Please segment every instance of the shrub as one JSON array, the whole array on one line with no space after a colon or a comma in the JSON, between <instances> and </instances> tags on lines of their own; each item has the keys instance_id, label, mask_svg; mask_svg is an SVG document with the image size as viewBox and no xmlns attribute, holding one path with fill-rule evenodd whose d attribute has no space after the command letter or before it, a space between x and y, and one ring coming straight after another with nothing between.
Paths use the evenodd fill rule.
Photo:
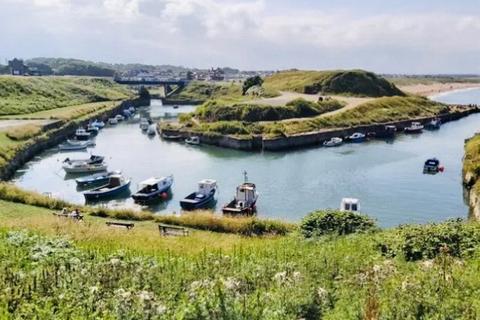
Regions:
<instances>
[{"instance_id":1,"label":"shrub","mask_svg":"<svg viewBox=\"0 0 480 320\"><path fill-rule=\"evenodd\" d=\"M340 211L327 209L329 210L316 211L311 213L303 219L300 226L301 233L307 238L328 235L344 235L353 233L371 231L376 229L375 222L367 216L348 211Z\"/></svg>"},{"instance_id":2,"label":"shrub","mask_svg":"<svg viewBox=\"0 0 480 320\"><path fill-rule=\"evenodd\" d=\"M441 252L442 248L447 248L448 254L457 257L466 257L471 255L477 248L480 243L480 228L478 224L474 223L466 223L461 219L457 219L438 224L418 225L411 225L401 226L395 229L393 236L379 242L379 248L384 255L395 256L401 254L409 261L425 259L432 259L438 256Z\"/></svg>"}]
</instances>

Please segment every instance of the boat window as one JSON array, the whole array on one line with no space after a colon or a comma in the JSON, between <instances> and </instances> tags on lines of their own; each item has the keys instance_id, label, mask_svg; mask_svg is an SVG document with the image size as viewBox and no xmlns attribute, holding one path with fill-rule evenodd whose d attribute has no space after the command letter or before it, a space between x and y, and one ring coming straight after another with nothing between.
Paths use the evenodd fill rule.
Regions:
<instances>
[{"instance_id":1,"label":"boat window","mask_svg":"<svg viewBox=\"0 0 480 320\"><path fill-rule=\"evenodd\" d=\"M353 203L351 209L353 211L357 211L358 210L357 205L356 203Z\"/></svg>"},{"instance_id":2,"label":"boat window","mask_svg":"<svg viewBox=\"0 0 480 320\"><path fill-rule=\"evenodd\" d=\"M344 205L345 209L346 210L350 210L350 204L349 203L345 203L345 207Z\"/></svg>"}]
</instances>

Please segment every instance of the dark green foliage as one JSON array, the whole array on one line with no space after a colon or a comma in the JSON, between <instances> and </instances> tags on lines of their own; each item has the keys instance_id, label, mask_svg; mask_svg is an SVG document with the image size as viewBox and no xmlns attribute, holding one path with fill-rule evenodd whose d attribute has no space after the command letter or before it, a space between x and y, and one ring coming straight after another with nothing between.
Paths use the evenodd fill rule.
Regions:
<instances>
[{"instance_id":1,"label":"dark green foliage","mask_svg":"<svg viewBox=\"0 0 480 320\"><path fill-rule=\"evenodd\" d=\"M10 72L9 67L6 65L0 65L0 74L9 74Z\"/></svg>"},{"instance_id":2,"label":"dark green foliage","mask_svg":"<svg viewBox=\"0 0 480 320\"><path fill-rule=\"evenodd\" d=\"M55 75L63 75L86 76L111 77L115 74L115 70L102 64L89 61L74 59L52 58L34 58L36 59L27 60L27 65L42 65L48 67L52 70Z\"/></svg>"},{"instance_id":3,"label":"dark green foliage","mask_svg":"<svg viewBox=\"0 0 480 320\"><path fill-rule=\"evenodd\" d=\"M396 228L392 236L379 242L379 247L383 254L393 256L401 254L409 261L425 259L432 259L438 256L442 250L446 250L449 255L457 257L468 257L474 252L480 243L480 229L479 225L466 223L462 219L457 219L438 224L418 225L407 225Z\"/></svg>"},{"instance_id":4,"label":"dark green foliage","mask_svg":"<svg viewBox=\"0 0 480 320\"><path fill-rule=\"evenodd\" d=\"M46 64L33 62L28 62L27 65L30 69L35 68L40 74L41 75L51 75L54 73L53 70L50 66Z\"/></svg>"},{"instance_id":5,"label":"dark green foliage","mask_svg":"<svg viewBox=\"0 0 480 320\"><path fill-rule=\"evenodd\" d=\"M150 95L150 91L149 93L148 89L143 86L142 85L139 91L139 98L142 100L150 100L151 96Z\"/></svg>"},{"instance_id":6,"label":"dark green foliage","mask_svg":"<svg viewBox=\"0 0 480 320\"><path fill-rule=\"evenodd\" d=\"M263 79L259 76L253 76L255 77L250 77L245 80L242 87L242 93L244 96L248 89L254 86L261 86L263 83Z\"/></svg>"},{"instance_id":7,"label":"dark green foliage","mask_svg":"<svg viewBox=\"0 0 480 320\"><path fill-rule=\"evenodd\" d=\"M349 211L340 211L328 209L326 210L312 212L302 220L300 227L301 233L307 238L316 237L326 235L345 235L353 233L371 231L376 228L375 222L367 216Z\"/></svg>"}]
</instances>

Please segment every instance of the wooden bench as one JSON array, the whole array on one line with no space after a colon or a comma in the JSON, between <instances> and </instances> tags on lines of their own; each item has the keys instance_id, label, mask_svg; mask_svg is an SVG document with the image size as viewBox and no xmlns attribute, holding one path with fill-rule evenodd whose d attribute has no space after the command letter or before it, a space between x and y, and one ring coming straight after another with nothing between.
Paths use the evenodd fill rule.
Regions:
<instances>
[{"instance_id":1,"label":"wooden bench","mask_svg":"<svg viewBox=\"0 0 480 320\"><path fill-rule=\"evenodd\" d=\"M189 230L188 229L184 227L168 225L164 224L159 224L158 226L160 233L162 236L175 235L187 236L189 234Z\"/></svg>"},{"instance_id":2,"label":"wooden bench","mask_svg":"<svg viewBox=\"0 0 480 320\"><path fill-rule=\"evenodd\" d=\"M106 224L107 226L124 227L128 230L129 230L134 227L134 223L125 223L119 222L107 221Z\"/></svg>"},{"instance_id":3,"label":"wooden bench","mask_svg":"<svg viewBox=\"0 0 480 320\"><path fill-rule=\"evenodd\" d=\"M83 219L83 215L76 215L68 214L53 212L53 215L58 217L62 217L75 219L79 221L82 221Z\"/></svg>"}]
</instances>

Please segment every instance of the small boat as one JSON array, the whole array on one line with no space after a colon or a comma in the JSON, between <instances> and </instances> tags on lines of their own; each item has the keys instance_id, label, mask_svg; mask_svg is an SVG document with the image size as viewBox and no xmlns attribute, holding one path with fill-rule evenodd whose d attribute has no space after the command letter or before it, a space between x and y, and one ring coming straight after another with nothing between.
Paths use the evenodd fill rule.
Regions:
<instances>
[{"instance_id":1,"label":"small boat","mask_svg":"<svg viewBox=\"0 0 480 320\"><path fill-rule=\"evenodd\" d=\"M407 133L412 133L410 134L416 133L420 133L423 131L424 127L420 122L412 122L410 126L406 127L405 126L404 132Z\"/></svg>"},{"instance_id":2,"label":"small boat","mask_svg":"<svg viewBox=\"0 0 480 320\"><path fill-rule=\"evenodd\" d=\"M173 108L174 109L178 109L180 107L178 105L174 105Z\"/></svg>"},{"instance_id":3,"label":"small boat","mask_svg":"<svg viewBox=\"0 0 480 320\"><path fill-rule=\"evenodd\" d=\"M131 115L130 111L127 109L126 109L122 111L123 115L125 118L129 118Z\"/></svg>"},{"instance_id":4,"label":"small boat","mask_svg":"<svg viewBox=\"0 0 480 320\"><path fill-rule=\"evenodd\" d=\"M173 175L159 178L153 177L148 179L140 183L138 190L135 194L131 195L135 202L144 203L163 197L162 193L163 194L167 192L170 189L174 182Z\"/></svg>"},{"instance_id":5,"label":"small boat","mask_svg":"<svg viewBox=\"0 0 480 320\"><path fill-rule=\"evenodd\" d=\"M84 163L73 162L75 163L67 163L62 166L66 173L89 173L102 171L106 171L108 166L104 163L95 163L91 164L83 162Z\"/></svg>"},{"instance_id":6,"label":"small boat","mask_svg":"<svg viewBox=\"0 0 480 320\"><path fill-rule=\"evenodd\" d=\"M246 214L250 215L256 212L256 202L259 196L256 190L256 184L247 182L247 174L248 173L244 172L245 179L243 184L239 185L236 190L236 194L233 200L228 203L223 207L222 212L225 214L229 214L233 215L240 214Z\"/></svg>"},{"instance_id":7,"label":"small boat","mask_svg":"<svg viewBox=\"0 0 480 320\"><path fill-rule=\"evenodd\" d=\"M99 128L91 124L89 124L86 129L86 133L87 132L91 135L97 135L99 131Z\"/></svg>"},{"instance_id":8,"label":"small boat","mask_svg":"<svg viewBox=\"0 0 480 320\"><path fill-rule=\"evenodd\" d=\"M325 141L324 140L323 146L328 147L334 147L339 146L343 143L343 139L338 137L334 137L329 140Z\"/></svg>"},{"instance_id":9,"label":"small boat","mask_svg":"<svg viewBox=\"0 0 480 320\"><path fill-rule=\"evenodd\" d=\"M170 135L163 133L161 134L163 135L161 135L163 139L170 140L177 140L182 139L182 135L181 134L175 135Z\"/></svg>"},{"instance_id":10,"label":"small boat","mask_svg":"<svg viewBox=\"0 0 480 320\"><path fill-rule=\"evenodd\" d=\"M75 179L76 182L78 187L84 187L96 185L102 185L108 183L109 180L111 176L116 175L120 175L122 171L110 171L112 172L99 173Z\"/></svg>"},{"instance_id":11,"label":"small boat","mask_svg":"<svg viewBox=\"0 0 480 320\"><path fill-rule=\"evenodd\" d=\"M376 137L388 139L390 138L394 138L397 131L397 129L395 125L386 125L384 128L383 132L382 132L376 135L378 136Z\"/></svg>"},{"instance_id":12,"label":"small boat","mask_svg":"<svg viewBox=\"0 0 480 320\"><path fill-rule=\"evenodd\" d=\"M427 159L424 164L423 173L426 174L434 174L445 171L444 170L444 167L440 165L440 161L436 158L430 158L432 159Z\"/></svg>"},{"instance_id":13,"label":"small boat","mask_svg":"<svg viewBox=\"0 0 480 320\"><path fill-rule=\"evenodd\" d=\"M66 141L68 142L63 143L58 146L58 149L62 151L67 151L84 150L92 145L92 143L90 140L86 141L82 141L70 140L70 139Z\"/></svg>"},{"instance_id":14,"label":"small boat","mask_svg":"<svg viewBox=\"0 0 480 320\"><path fill-rule=\"evenodd\" d=\"M349 141L356 143L359 143L365 141L366 137L366 135L358 132L355 132L355 133L348 137Z\"/></svg>"},{"instance_id":15,"label":"small boat","mask_svg":"<svg viewBox=\"0 0 480 320\"><path fill-rule=\"evenodd\" d=\"M118 113L115 117L115 119L119 122L125 120L125 117L123 115L119 114Z\"/></svg>"},{"instance_id":16,"label":"small boat","mask_svg":"<svg viewBox=\"0 0 480 320\"><path fill-rule=\"evenodd\" d=\"M128 108L128 110L131 114L135 113L136 110L135 107L131 106Z\"/></svg>"},{"instance_id":17,"label":"small boat","mask_svg":"<svg viewBox=\"0 0 480 320\"><path fill-rule=\"evenodd\" d=\"M148 130L149 125L150 125L149 121L145 118L141 118L139 127L144 131Z\"/></svg>"},{"instance_id":18,"label":"small boat","mask_svg":"<svg viewBox=\"0 0 480 320\"><path fill-rule=\"evenodd\" d=\"M118 195L128 190L130 185L130 180L125 178L120 174L116 174L110 176L107 184L101 186L85 192L83 194L86 200L96 200L110 197Z\"/></svg>"},{"instance_id":19,"label":"small boat","mask_svg":"<svg viewBox=\"0 0 480 320\"><path fill-rule=\"evenodd\" d=\"M117 118L109 118L108 121L109 124L112 125L116 125L118 122Z\"/></svg>"},{"instance_id":20,"label":"small boat","mask_svg":"<svg viewBox=\"0 0 480 320\"><path fill-rule=\"evenodd\" d=\"M210 179L203 179L198 184L198 190L190 194L180 201L180 206L185 210L192 210L204 208L208 206L214 199L217 187L217 181Z\"/></svg>"},{"instance_id":21,"label":"small boat","mask_svg":"<svg viewBox=\"0 0 480 320\"><path fill-rule=\"evenodd\" d=\"M189 137L185 139L185 143L192 145L200 145L200 138L197 136L193 136Z\"/></svg>"},{"instance_id":22,"label":"small boat","mask_svg":"<svg viewBox=\"0 0 480 320\"><path fill-rule=\"evenodd\" d=\"M340 205L340 211L351 211L356 212L360 210L360 206L359 199L353 198L343 198Z\"/></svg>"},{"instance_id":23,"label":"small boat","mask_svg":"<svg viewBox=\"0 0 480 320\"><path fill-rule=\"evenodd\" d=\"M81 127L77 129L75 133L75 138L80 141L85 141L90 139L91 134L88 132L82 127Z\"/></svg>"},{"instance_id":24,"label":"small boat","mask_svg":"<svg viewBox=\"0 0 480 320\"><path fill-rule=\"evenodd\" d=\"M67 139L66 143L72 145L87 145L87 147L94 146L95 146L95 142L93 140L81 141L74 139Z\"/></svg>"},{"instance_id":25,"label":"small boat","mask_svg":"<svg viewBox=\"0 0 480 320\"><path fill-rule=\"evenodd\" d=\"M98 129L102 129L105 125L106 124L102 121L95 120L89 125L91 125L98 128Z\"/></svg>"},{"instance_id":26,"label":"small boat","mask_svg":"<svg viewBox=\"0 0 480 320\"><path fill-rule=\"evenodd\" d=\"M148 126L147 133L149 136L153 136L156 135L156 126L153 124L152 124Z\"/></svg>"},{"instance_id":27,"label":"small boat","mask_svg":"<svg viewBox=\"0 0 480 320\"><path fill-rule=\"evenodd\" d=\"M76 163L85 163L90 164L101 163L104 161L104 157L103 156L91 155L90 158L84 159L73 159L67 158L62 162L71 164Z\"/></svg>"},{"instance_id":28,"label":"small boat","mask_svg":"<svg viewBox=\"0 0 480 320\"><path fill-rule=\"evenodd\" d=\"M433 119L429 122L426 124L425 129L430 130L436 130L440 129L441 124L441 120L438 118L434 118L436 119Z\"/></svg>"}]
</instances>

